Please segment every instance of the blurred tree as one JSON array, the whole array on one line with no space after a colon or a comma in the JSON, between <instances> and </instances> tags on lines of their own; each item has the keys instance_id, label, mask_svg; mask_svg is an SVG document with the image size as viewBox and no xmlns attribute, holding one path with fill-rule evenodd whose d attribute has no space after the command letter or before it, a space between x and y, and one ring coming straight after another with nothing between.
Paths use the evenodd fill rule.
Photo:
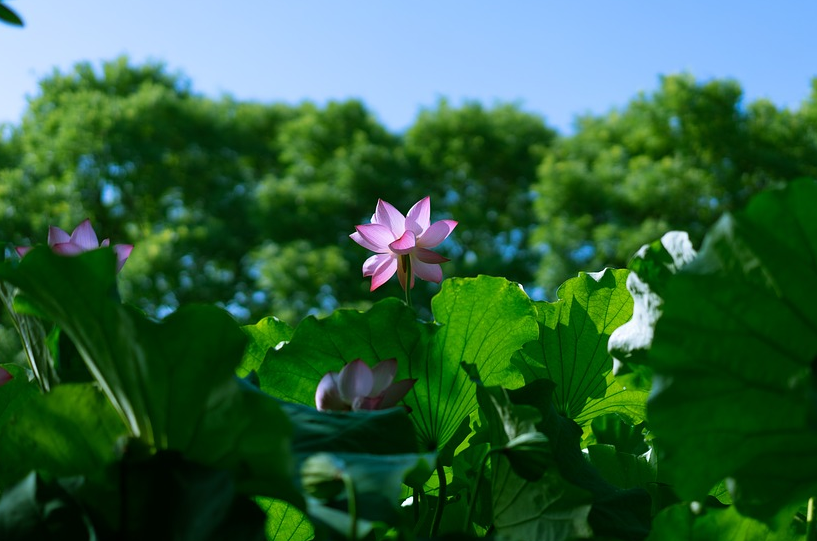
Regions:
<instances>
[{"instance_id":1,"label":"blurred tree","mask_svg":"<svg viewBox=\"0 0 817 541\"><path fill-rule=\"evenodd\" d=\"M404 212L423 196L432 195L432 219L453 218L461 224L439 250L453 259L444 268L445 275L501 274L529 286L536 279L550 290L576 270L623 264L636 248L672 228L687 229L696 238L721 212L743 204L750 194L775 181L817 173L817 82L811 99L798 111L781 110L763 100L742 108L740 86L727 80L699 84L688 77L667 77L653 96L639 96L622 111L580 119L576 135L560 138L540 118L509 104L487 108L472 102L456 108L445 101L423 112L403 136L389 133L360 101L331 102L324 106L247 103L225 98L216 101L193 93L189 80L157 63L134 66L123 57L96 68L86 63L45 78L19 126L3 127L0 143L0 238L16 244L45 241L50 223L69 230L88 216L102 235L137 246L120 276L124 297L158 316L184 302L219 302L247 322L272 314L294 323L308 313L326 313L339 306L364 307L386 296L402 296L396 279L372 293L360 270L369 253L348 238L356 224L367 223L380 197ZM418 307L425 307L438 286L421 281L413 294Z\"/></svg>"},{"instance_id":2,"label":"blurred tree","mask_svg":"<svg viewBox=\"0 0 817 541\"><path fill-rule=\"evenodd\" d=\"M547 152L539 170L534 207L539 221L532 239L542 258L537 281L551 297L560 283L580 270L597 270L607 266L624 266L637 248L671 229L687 230L697 244L707 227L722 213L743 206L751 195L775 182L782 182L801 176L817 176L817 124L813 113L817 110L817 91L813 92L809 101L798 111L780 110L766 100L742 106L742 91L738 83L726 79L699 83L688 75L662 77L660 89L652 96L640 95L619 112L579 118L575 135L561 138Z\"/></svg>"},{"instance_id":3,"label":"blurred tree","mask_svg":"<svg viewBox=\"0 0 817 541\"><path fill-rule=\"evenodd\" d=\"M238 291L255 289L242 267L242 257L260 240L260 232L248 226L247 218L255 181L277 164L276 128L292 116L291 108L210 100L193 94L186 79L169 73L160 63L134 67L124 58L104 64L99 72L88 64L78 64L69 74L56 73L41 82L40 93L32 101L20 127L12 133L21 153L18 167L1 171L4 182L0 211L19 217L18 221L2 223L2 237L20 243L24 237L43 242L49 223L70 229L88 215L99 232L118 241L135 243L136 253L122 273L124 291L150 311L187 302L230 302Z\"/></svg>"}]
</instances>

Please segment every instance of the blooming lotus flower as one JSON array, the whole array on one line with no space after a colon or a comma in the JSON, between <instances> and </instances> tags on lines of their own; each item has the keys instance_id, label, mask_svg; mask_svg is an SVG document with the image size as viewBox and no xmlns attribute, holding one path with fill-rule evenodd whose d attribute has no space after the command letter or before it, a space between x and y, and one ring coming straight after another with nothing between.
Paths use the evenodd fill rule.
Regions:
<instances>
[{"instance_id":1,"label":"blooming lotus flower","mask_svg":"<svg viewBox=\"0 0 817 541\"><path fill-rule=\"evenodd\" d=\"M71 256L110 245L109 239L104 239L100 245L100 242L88 218L76 227L70 235L59 227L49 226L47 243L56 254ZM117 258L117 273L121 270L133 249L133 245L117 244L112 246ZM16 251L22 258L32 247L17 247Z\"/></svg>"},{"instance_id":2,"label":"blooming lotus flower","mask_svg":"<svg viewBox=\"0 0 817 541\"><path fill-rule=\"evenodd\" d=\"M0 387L1 387L13 378L12 374L9 371L2 367L0 367Z\"/></svg>"},{"instance_id":3,"label":"blooming lotus flower","mask_svg":"<svg viewBox=\"0 0 817 541\"><path fill-rule=\"evenodd\" d=\"M415 275L424 280L439 283L442 279L442 270L439 264L449 260L430 249L438 245L449 236L458 223L453 220L443 220L430 224L430 197L425 197L413 206L405 217L389 203L379 199L370 224L355 226L356 232L349 236L361 246L377 253L363 263L363 277L372 276L371 292L387 281L397 272L400 283L404 290L408 287L413 287ZM407 269L410 261L411 277L407 280Z\"/></svg>"},{"instance_id":4,"label":"blooming lotus flower","mask_svg":"<svg viewBox=\"0 0 817 541\"><path fill-rule=\"evenodd\" d=\"M397 361L393 359L383 360L371 369L363 360L358 359L346 365L340 372L329 372L321 380L317 388L315 399L318 411L350 411L386 409L397 405L413 386L417 379L407 379L392 383L397 370Z\"/></svg>"}]
</instances>

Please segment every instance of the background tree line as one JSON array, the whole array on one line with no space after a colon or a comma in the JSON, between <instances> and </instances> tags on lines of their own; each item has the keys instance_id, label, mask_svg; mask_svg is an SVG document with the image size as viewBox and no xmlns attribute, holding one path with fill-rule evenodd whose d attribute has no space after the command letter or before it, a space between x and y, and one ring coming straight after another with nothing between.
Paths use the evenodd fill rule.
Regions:
<instances>
[{"instance_id":1,"label":"background tree line","mask_svg":"<svg viewBox=\"0 0 817 541\"><path fill-rule=\"evenodd\" d=\"M441 250L453 260L444 267L446 276L500 275L519 282L536 296L554 297L557 285L578 271L625 265L637 247L672 229L689 230L695 242L722 212L740 206L754 193L771 184L805 176L817 177L817 78L808 99L796 110L782 109L767 101L743 103L741 86L733 80L697 81L686 75L664 77L657 92L639 95L624 107L604 115L581 117L573 135L559 135L540 117L511 104L487 107L471 102L456 108L445 101L421 112L405 134L391 133L358 101L331 102L325 106L268 104L209 98L196 93L188 80L158 64L134 65L123 57L98 67L86 63L43 79L20 124L5 127L0 146L0 238L12 244L44 243L49 223L69 230L88 216L102 236L137 246L120 276L123 298L158 316L185 302L224 303L240 320L251 322L271 313L293 324L309 313L325 313L340 306L363 308L385 296L401 294L395 281L371 293L359 270L368 253L348 238L355 225L368 222L379 197L405 211L422 196L431 195L433 219L452 217L461 223ZM438 287L421 283L415 297L427 299Z\"/></svg>"}]
</instances>

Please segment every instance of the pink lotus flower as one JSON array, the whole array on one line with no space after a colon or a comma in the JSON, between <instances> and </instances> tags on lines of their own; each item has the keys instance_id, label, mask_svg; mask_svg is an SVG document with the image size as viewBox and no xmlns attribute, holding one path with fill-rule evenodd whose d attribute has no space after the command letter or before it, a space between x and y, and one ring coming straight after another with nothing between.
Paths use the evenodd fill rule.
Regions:
<instances>
[{"instance_id":1,"label":"pink lotus flower","mask_svg":"<svg viewBox=\"0 0 817 541\"><path fill-rule=\"evenodd\" d=\"M387 281L397 272L399 281L405 291L407 285L407 268L410 261L411 274L409 287L413 287L415 275L424 280L439 283L442 279L442 270L439 264L449 260L430 249L438 245L449 236L458 223L453 220L443 220L430 224L430 197L425 197L413 206L405 216L384 200L379 200L370 224L355 226L356 232L349 236L361 246L377 253L363 263L363 277L372 276L371 292Z\"/></svg>"},{"instance_id":2,"label":"pink lotus flower","mask_svg":"<svg viewBox=\"0 0 817 541\"><path fill-rule=\"evenodd\" d=\"M329 372L320 380L316 393L315 399L318 411L349 411L385 409L396 406L415 384L416 379L407 379L392 383L397 370L397 361L393 359L383 360L371 369L363 360L358 359L343 367L340 372Z\"/></svg>"},{"instance_id":3,"label":"pink lotus flower","mask_svg":"<svg viewBox=\"0 0 817 541\"><path fill-rule=\"evenodd\" d=\"M109 239L104 239L100 245L100 242L88 218L76 227L70 235L59 227L49 226L48 238L47 243L56 254L71 256L110 245ZM121 270L133 249L133 245L117 244L112 246L117 258L117 273ZM17 247L16 251L22 258L32 247Z\"/></svg>"},{"instance_id":4,"label":"pink lotus flower","mask_svg":"<svg viewBox=\"0 0 817 541\"><path fill-rule=\"evenodd\" d=\"M2 367L0 367L0 387L1 387L13 378L12 374L9 371Z\"/></svg>"}]
</instances>

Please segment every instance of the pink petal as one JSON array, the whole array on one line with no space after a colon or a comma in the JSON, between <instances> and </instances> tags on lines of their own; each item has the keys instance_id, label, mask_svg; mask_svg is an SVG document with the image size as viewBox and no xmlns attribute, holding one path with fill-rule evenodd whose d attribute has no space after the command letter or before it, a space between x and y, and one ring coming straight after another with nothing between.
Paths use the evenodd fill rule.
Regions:
<instances>
[{"instance_id":1,"label":"pink petal","mask_svg":"<svg viewBox=\"0 0 817 541\"><path fill-rule=\"evenodd\" d=\"M378 364L373 367L372 372L374 377L371 395L380 395L392 382L397 370L397 363L396 359L388 359L378 363Z\"/></svg>"},{"instance_id":2,"label":"pink petal","mask_svg":"<svg viewBox=\"0 0 817 541\"><path fill-rule=\"evenodd\" d=\"M117 259L117 273L121 270L131 253L133 249L133 245L123 244L118 244L113 246L113 251L115 252Z\"/></svg>"},{"instance_id":3,"label":"pink petal","mask_svg":"<svg viewBox=\"0 0 817 541\"><path fill-rule=\"evenodd\" d=\"M437 264L442 263L449 261L449 259L437 253L427 249L423 248L417 248L413 255L422 262L427 263Z\"/></svg>"},{"instance_id":4,"label":"pink petal","mask_svg":"<svg viewBox=\"0 0 817 541\"><path fill-rule=\"evenodd\" d=\"M315 398L317 409L320 411L345 411L350 409L349 405L343 402L340 396L337 379L339 374L335 372L329 372L321 379L317 388Z\"/></svg>"},{"instance_id":5,"label":"pink petal","mask_svg":"<svg viewBox=\"0 0 817 541\"><path fill-rule=\"evenodd\" d=\"M413 274L424 280L432 282L439 283L442 279L442 270L439 264L435 264L425 263L414 257L412 257L411 265Z\"/></svg>"},{"instance_id":6,"label":"pink petal","mask_svg":"<svg viewBox=\"0 0 817 541\"><path fill-rule=\"evenodd\" d=\"M72 242L67 242L63 243L54 244L52 247L53 252L61 255L72 256L80 254L86 251L84 248L79 245Z\"/></svg>"},{"instance_id":7,"label":"pink petal","mask_svg":"<svg viewBox=\"0 0 817 541\"><path fill-rule=\"evenodd\" d=\"M77 245L86 251L99 248L99 243L98 238L88 218L77 226L72 233L70 238L70 242Z\"/></svg>"},{"instance_id":8,"label":"pink petal","mask_svg":"<svg viewBox=\"0 0 817 541\"><path fill-rule=\"evenodd\" d=\"M417 243L420 246L427 248L432 248L438 245L449 236L458 223L453 220L441 220L436 222L426 229L422 235L418 238Z\"/></svg>"},{"instance_id":9,"label":"pink petal","mask_svg":"<svg viewBox=\"0 0 817 541\"><path fill-rule=\"evenodd\" d=\"M376 252L383 253L388 252L388 246L396 238L388 227L380 224L365 224L356 226L357 235L353 234L349 236L363 247Z\"/></svg>"},{"instance_id":10,"label":"pink petal","mask_svg":"<svg viewBox=\"0 0 817 541\"><path fill-rule=\"evenodd\" d=\"M16 247L15 250L19 256L21 258L25 256L25 254L29 252L32 248L33 247L24 247L20 246L22 247Z\"/></svg>"},{"instance_id":11,"label":"pink petal","mask_svg":"<svg viewBox=\"0 0 817 541\"><path fill-rule=\"evenodd\" d=\"M53 247L54 245L63 243L67 243L71 241L71 236L66 232L60 228L54 226L50 226L49 228L47 241L49 246Z\"/></svg>"},{"instance_id":12,"label":"pink petal","mask_svg":"<svg viewBox=\"0 0 817 541\"><path fill-rule=\"evenodd\" d=\"M373 291L385 283L393 276L397 269L397 258L392 254L378 254L369 258L364 262L363 269L363 276L372 276L372 282L370 291Z\"/></svg>"},{"instance_id":13,"label":"pink petal","mask_svg":"<svg viewBox=\"0 0 817 541\"><path fill-rule=\"evenodd\" d=\"M430 197L427 196L416 203L409 211L406 217L406 229L410 229L418 236L422 234L422 232L429 228L430 222Z\"/></svg>"},{"instance_id":14,"label":"pink petal","mask_svg":"<svg viewBox=\"0 0 817 541\"><path fill-rule=\"evenodd\" d=\"M338 384L340 391L340 396L346 403L352 403L356 398L368 396L371 392L373 381L373 375L369 366L361 360L359 358L343 367L338 378Z\"/></svg>"},{"instance_id":15,"label":"pink petal","mask_svg":"<svg viewBox=\"0 0 817 541\"><path fill-rule=\"evenodd\" d=\"M2 386L12 379L14 379L12 375L9 371L2 367L0 367L0 386Z\"/></svg>"},{"instance_id":16,"label":"pink petal","mask_svg":"<svg viewBox=\"0 0 817 541\"><path fill-rule=\"evenodd\" d=\"M373 223L380 224L389 228L393 235L392 240L402 235L405 229L405 217L393 206L387 202L379 199L376 208L375 214L372 221Z\"/></svg>"},{"instance_id":17,"label":"pink petal","mask_svg":"<svg viewBox=\"0 0 817 541\"><path fill-rule=\"evenodd\" d=\"M382 401L380 404L380 409L390 408L398 404L413 387L417 380L415 379L405 379L394 383L385 390L382 395Z\"/></svg>"},{"instance_id":18,"label":"pink petal","mask_svg":"<svg viewBox=\"0 0 817 541\"><path fill-rule=\"evenodd\" d=\"M110 245L110 240L107 238L100 243L99 247L106 247Z\"/></svg>"},{"instance_id":19,"label":"pink petal","mask_svg":"<svg viewBox=\"0 0 817 541\"><path fill-rule=\"evenodd\" d=\"M389 249L393 252L400 255L405 255L411 253L415 248L415 235L411 230L405 231L401 237L388 245Z\"/></svg>"},{"instance_id":20,"label":"pink petal","mask_svg":"<svg viewBox=\"0 0 817 541\"><path fill-rule=\"evenodd\" d=\"M355 411L367 410L368 411L383 409L381 404L384 399L380 396L376 396L374 397L360 397L355 400L352 405L352 410Z\"/></svg>"}]
</instances>

